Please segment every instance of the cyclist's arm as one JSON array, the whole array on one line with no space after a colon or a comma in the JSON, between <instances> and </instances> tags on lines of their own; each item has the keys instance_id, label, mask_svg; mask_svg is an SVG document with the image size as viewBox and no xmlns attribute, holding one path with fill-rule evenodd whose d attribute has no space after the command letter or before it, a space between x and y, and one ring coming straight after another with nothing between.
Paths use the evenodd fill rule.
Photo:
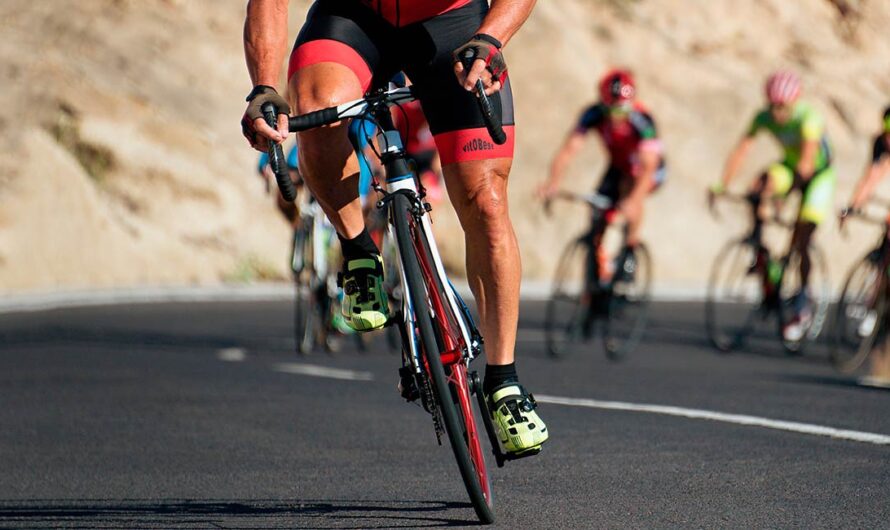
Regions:
<instances>
[{"instance_id":1,"label":"cyclist's arm","mask_svg":"<svg viewBox=\"0 0 890 530\"><path fill-rule=\"evenodd\" d=\"M661 162L661 156L656 150L650 149L641 149L638 154L641 167L640 172L635 179L633 187L630 193L621 206L621 208L625 210L629 207L637 209L641 208L644 200L651 189L655 174L658 169ZM639 215L639 212L624 212L629 216Z\"/></svg>"},{"instance_id":2,"label":"cyclist's arm","mask_svg":"<svg viewBox=\"0 0 890 530\"><path fill-rule=\"evenodd\" d=\"M801 149L801 157L797 165L796 170L799 176L805 181L809 181L812 177L815 170L815 164L820 146L820 142L817 140L805 140Z\"/></svg>"},{"instance_id":3,"label":"cyclist's arm","mask_svg":"<svg viewBox=\"0 0 890 530\"><path fill-rule=\"evenodd\" d=\"M568 136L552 161L549 176L547 180L539 192L540 195L546 197L558 190L566 169L584 145L586 133L575 128Z\"/></svg>"},{"instance_id":4,"label":"cyclist's arm","mask_svg":"<svg viewBox=\"0 0 890 530\"><path fill-rule=\"evenodd\" d=\"M477 32L493 36L505 46L527 19L536 4L536 0L491 0L489 12Z\"/></svg>"},{"instance_id":5,"label":"cyclist's arm","mask_svg":"<svg viewBox=\"0 0 890 530\"><path fill-rule=\"evenodd\" d=\"M754 142L754 137L751 135L747 135L741 139L732 152L727 160L721 180L721 185L724 189L728 188L731 182L738 172L746 159Z\"/></svg>"},{"instance_id":6,"label":"cyclist's arm","mask_svg":"<svg viewBox=\"0 0 890 530\"><path fill-rule=\"evenodd\" d=\"M814 111L810 111L803 120L801 134L802 140L801 155L796 168L798 175L805 181L809 181L812 177L815 170L821 142L824 134L825 126L824 121L820 115Z\"/></svg>"},{"instance_id":7,"label":"cyclist's arm","mask_svg":"<svg viewBox=\"0 0 890 530\"><path fill-rule=\"evenodd\" d=\"M476 33L493 37L504 47L527 19L535 5L536 0L491 0L489 11ZM481 79L487 95L491 95L497 92L502 88L501 83L502 79L495 79L486 67L486 62L479 57L468 71L464 71L464 65L457 61L454 66L456 75L460 84L470 91L474 90L476 82ZM499 52L495 55L499 60L502 73L506 74L506 66Z\"/></svg>"},{"instance_id":8,"label":"cyclist's arm","mask_svg":"<svg viewBox=\"0 0 890 530\"><path fill-rule=\"evenodd\" d=\"M277 86L287 48L287 25L289 0L249 0L244 28L244 47L248 71L254 86L263 85L273 87ZM280 142L287 136L287 116L279 115L278 131L270 129L262 120L256 120L254 126L259 134Z\"/></svg>"},{"instance_id":9,"label":"cyclist's arm","mask_svg":"<svg viewBox=\"0 0 890 530\"><path fill-rule=\"evenodd\" d=\"M890 173L890 156L885 156L880 159L869 164L860 180L857 184L853 197L850 203L850 208L855 209L859 209L870 197L884 175Z\"/></svg>"}]
</instances>

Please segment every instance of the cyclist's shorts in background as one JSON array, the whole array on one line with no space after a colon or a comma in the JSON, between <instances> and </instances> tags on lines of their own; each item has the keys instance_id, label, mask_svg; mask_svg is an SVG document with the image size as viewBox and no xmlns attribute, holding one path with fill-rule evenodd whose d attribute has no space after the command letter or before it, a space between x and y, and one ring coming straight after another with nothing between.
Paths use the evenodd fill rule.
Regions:
<instances>
[{"instance_id":1,"label":"cyclist's shorts in background","mask_svg":"<svg viewBox=\"0 0 890 530\"><path fill-rule=\"evenodd\" d=\"M618 202L621 198L622 184L626 179L634 179L623 170L614 165L610 165L603 175L597 188L597 193L609 198L614 202ZM667 177L667 167L663 162L653 175L651 185L650 193L657 191L665 181ZM624 189L630 190L629 184Z\"/></svg>"},{"instance_id":2,"label":"cyclist's shorts in background","mask_svg":"<svg viewBox=\"0 0 890 530\"><path fill-rule=\"evenodd\" d=\"M834 168L829 166L814 175L803 190L799 220L819 224L830 215L832 211L837 178ZM767 173L773 192L774 197L785 198L792 189L794 182L794 171L787 163L775 163L768 168Z\"/></svg>"},{"instance_id":3,"label":"cyclist's shorts in background","mask_svg":"<svg viewBox=\"0 0 890 530\"><path fill-rule=\"evenodd\" d=\"M383 86L396 72L404 71L412 81L435 139L443 164L466 161L500 158L512 158L514 141L514 114L509 78L500 92L491 98L495 110L500 112L508 141L500 146L493 143L486 129L474 95L462 88L458 83L453 70L452 52L465 43L476 33L489 8L487 0L476 0L428 19L399 27L390 24L373 9L356 0L316 0L298 37L290 59L288 75L289 79L302 68L322 62L332 62L344 65L354 72L365 91L374 86Z\"/></svg>"}]
</instances>

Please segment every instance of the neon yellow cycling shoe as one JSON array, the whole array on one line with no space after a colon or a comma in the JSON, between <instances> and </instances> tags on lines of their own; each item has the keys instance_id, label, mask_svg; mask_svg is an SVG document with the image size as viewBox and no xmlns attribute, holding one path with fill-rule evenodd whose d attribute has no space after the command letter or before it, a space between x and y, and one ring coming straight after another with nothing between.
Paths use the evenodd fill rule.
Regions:
<instances>
[{"instance_id":1,"label":"neon yellow cycling shoe","mask_svg":"<svg viewBox=\"0 0 890 530\"><path fill-rule=\"evenodd\" d=\"M357 331L369 331L379 329L385 326L389 317L389 307L385 291L383 287L383 267L382 260L378 254L365 258L355 259L347 261L341 277L341 284L344 294L341 305L341 313L349 327Z\"/></svg>"},{"instance_id":2,"label":"neon yellow cycling shoe","mask_svg":"<svg viewBox=\"0 0 890 530\"><path fill-rule=\"evenodd\" d=\"M505 452L509 453L517 457L534 455L540 452L543 444L550 437L547 427L535 411L537 405L532 395L526 392L524 388L517 383L508 383L493 390L491 396L487 396L494 426Z\"/></svg>"}]
</instances>

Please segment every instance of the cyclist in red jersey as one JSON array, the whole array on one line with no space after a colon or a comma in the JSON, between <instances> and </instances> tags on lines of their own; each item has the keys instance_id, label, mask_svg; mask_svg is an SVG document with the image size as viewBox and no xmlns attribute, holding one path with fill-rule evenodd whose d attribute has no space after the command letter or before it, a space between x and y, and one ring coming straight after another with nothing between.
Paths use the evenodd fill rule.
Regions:
<instances>
[{"instance_id":1,"label":"cyclist in red jersey","mask_svg":"<svg viewBox=\"0 0 890 530\"><path fill-rule=\"evenodd\" d=\"M521 270L519 249L507 206L507 182L513 158L514 124L510 82L501 51L530 14L536 0L477 0L316 0L311 8L291 54L288 71L288 102L275 91L286 49L288 0L249 0L244 34L246 58L253 86L241 128L254 148L265 150L268 141L281 142L287 135L287 115L292 107L300 115L361 98L369 88L381 85L401 70L410 77L441 156L447 190L465 233L468 279L479 307L481 330L486 340L486 366L482 390L492 408L492 418L507 452L520 456L536 454L550 435L527 391L519 384L514 362ZM380 254L365 225L357 190L358 163L347 135L346 123L299 133L300 165L305 182L338 231L345 260L343 315L356 330L371 330L385 325L389 310L383 287L383 268ZM477 80L481 80L496 112L501 114L507 141L502 145L493 144L473 92ZM267 102L275 103L280 113L277 130L265 125L260 107ZM467 53L476 58L468 72L457 59Z\"/></svg>"},{"instance_id":2,"label":"cyclist in red jersey","mask_svg":"<svg viewBox=\"0 0 890 530\"><path fill-rule=\"evenodd\" d=\"M638 243L645 198L663 183L666 173L662 142L658 138L655 122L643 104L636 100L636 89L632 75L626 70L616 69L608 72L601 80L599 88L600 101L586 109L553 160L549 177L538 191L540 197L545 200L554 196L559 189L565 170L583 146L589 132L596 131L609 155L610 163L602 178L597 192L611 198L628 222L628 244L631 248Z\"/></svg>"}]
</instances>

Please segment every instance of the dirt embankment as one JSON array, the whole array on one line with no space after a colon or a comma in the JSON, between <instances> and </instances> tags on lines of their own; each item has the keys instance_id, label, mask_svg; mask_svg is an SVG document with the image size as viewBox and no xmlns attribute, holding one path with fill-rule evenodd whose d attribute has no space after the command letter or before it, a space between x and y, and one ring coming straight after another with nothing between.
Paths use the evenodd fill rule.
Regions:
<instances>
[{"instance_id":1,"label":"dirt embankment","mask_svg":"<svg viewBox=\"0 0 890 530\"><path fill-rule=\"evenodd\" d=\"M288 234L254 172L254 155L244 144L237 127L248 85L240 39L244 2L233 0L81 0L77 2L7 1L0 8L4 37L0 43L0 70L5 81L0 97L0 138L6 147L0 155L0 291L169 283L206 283L284 277ZM890 102L890 45L885 30L890 24L890 4L879 0L753 0L748 2L677 0L550 0L539 2L532 18L507 49L520 125L511 198L527 278L547 278L560 247L587 222L582 208L568 207L548 219L531 196L545 174L551 157L583 106L593 100L595 79L610 65L628 65L639 75L641 95L654 112L668 146L671 180L652 200L644 233L657 259L657 278L662 285L696 287L721 241L745 228L741 212L728 212L721 223L709 218L703 204L704 188L718 176L724 157L761 102L761 81L779 65L798 69L806 80L807 96L826 114L841 177L837 206L844 202L867 157L868 139L877 129L879 111ZM835 284L851 258L862 252L876 232L861 226L854 237L842 239L831 221L819 236L831 257ZM589 189L605 163L594 139L573 168L569 182L579 189ZM746 180L777 151L765 140L740 180ZM460 237L442 240L451 263L461 263ZM290 29L296 34L308 2L294 2ZM436 223L444 229L457 226L449 210L441 207Z\"/></svg>"}]
</instances>

